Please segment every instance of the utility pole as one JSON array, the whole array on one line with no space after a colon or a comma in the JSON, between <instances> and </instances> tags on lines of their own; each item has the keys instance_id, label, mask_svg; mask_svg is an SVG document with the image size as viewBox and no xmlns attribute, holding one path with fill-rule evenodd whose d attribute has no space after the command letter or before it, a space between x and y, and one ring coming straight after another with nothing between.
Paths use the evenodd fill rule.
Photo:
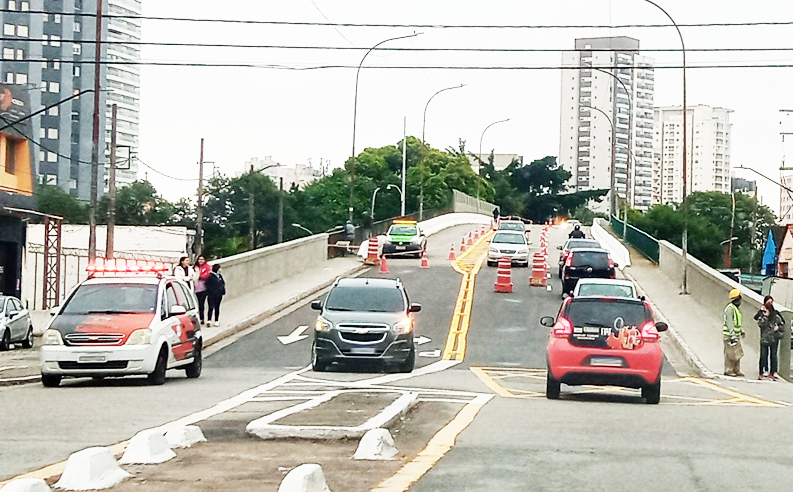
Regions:
<instances>
[{"instance_id":1,"label":"utility pole","mask_svg":"<svg viewBox=\"0 0 793 492\"><path fill-rule=\"evenodd\" d=\"M98 195L99 165L100 114L100 88L102 35L102 16L103 0L97 0L95 48L94 77L94 106L92 136L92 161L89 214L89 231L88 260L90 264L96 264L96 218Z\"/></svg>"},{"instance_id":2,"label":"utility pole","mask_svg":"<svg viewBox=\"0 0 793 492\"><path fill-rule=\"evenodd\" d=\"M204 139L201 137L200 144L199 177L197 196L197 202L196 239L197 243L196 252L196 256L202 255L203 251L203 207L202 203L203 197L203 178L204 156Z\"/></svg>"},{"instance_id":3,"label":"utility pole","mask_svg":"<svg viewBox=\"0 0 793 492\"><path fill-rule=\"evenodd\" d=\"M111 141L109 170L108 189L108 208L106 238L105 258L110 259L114 257L114 230L116 210L116 160L117 138L117 104L112 104L111 117Z\"/></svg>"},{"instance_id":4,"label":"utility pole","mask_svg":"<svg viewBox=\"0 0 793 492\"><path fill-rule=\"evenodd\" d=\"M277 241L279 244L283 242L283 177L279 177L279 200L278 198L279 206L278 224L277 237Z\"/></svg>"},{"instance_id":5,"label":"utility pole","mask_svg":"<svg viewBox=\"0 0 793 492\"><path fill-rule=\"evenodd\" d=\"M249 177L249 208L249 235L248 242L249 250L255 249L255 219L254 196L254 182L253 178L254 174L254 166L251 162Z\"/></svg>"},{"instance_id":6,"label":"utility pole","mask_svg":"<svg viewBox=\"0 0 793 492\"><path fill-rule=\"evenodd\" d=\"M405 208L405 194L406 172L406 151L407 147L406 132L406 117L404 117L403 124L403 151L401 185L401 216L405 216L406 209Z\"/></svg>"}]
</instances>

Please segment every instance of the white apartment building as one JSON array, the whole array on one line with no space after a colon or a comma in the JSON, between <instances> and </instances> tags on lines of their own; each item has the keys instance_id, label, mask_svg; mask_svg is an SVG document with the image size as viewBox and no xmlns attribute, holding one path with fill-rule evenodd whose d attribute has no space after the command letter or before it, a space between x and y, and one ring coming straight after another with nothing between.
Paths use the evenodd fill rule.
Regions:
<instances>
[{"instance_id":1,"label":"white apartment building","mask_svg":"<svg viewBox=\"0 0 793 492\"><path fill-rule=\"evenodd\" d=\"M731 189L731 168L730 157L731 125L729 115L732 110L704 105L696 105L687 108L687 125L688 135L686 193L713 191L729 193ZM653 204L681 203L683 199L683 132L682 106L654 108L653 152L655 156L653 171Z\"/></svg>"},{"instance_id":2,"label":"white apartment building","mask_svg":"<svg viewBox=\"0 0 793 492\"><path fill-rule=\"evenodd\" d=\"M563 53L562 65L569 68L562 71L561 116L559 164L573 175L574 191L609 189L609 194L603 202L590 204L591 209L601 212L609 212L613 198L615 203L627 199L633 208L645 210L652 204L652 176L653 162L652 145L654 81L654 59L639 55L639 41L628 37L609 37L576 39L574 52Z\"/></svg>"},{"instance_id":3,"label":"white apartment building","mask_svg":"<svg viewBox=\"0 0 793 492\"><path fill-rule=\"evenodd\" d=\"M117 186L124 186L136 181L138 173L138 165L134 157L139 145L140 83L140 66L133 64L141 60L140 45L134 44L122 44L118 42L141 42L141 19L110 17L107 20L107 59L125 62L121 64L109 64L107 70L107 84L108 92L105 122L106 144L108 163L111 137L111 105L117 103L117 165L116 180ZM112 16L138 16L142 15L141 0L108 0L108 14Z\"/></svg>"},{"instance_id":4,"label":"white apartment building","mask_svg":"<svg viewBox=\"0 0 793 492\"><path fill-rule=\"evenodd\" d=\"M292 166L282 165L274 161L271 156L267 156L263 159L255 157L245 163L245 170L236 176L240 176L253 169L254 172L261 171L262 174L269 177L278 187L282 178L283 180L283 189L288 191L294 186L303 189L307 185L319 178L321 174L321 170L312 168L310 164L296 164Z\"/></svg>"}]
</instances>

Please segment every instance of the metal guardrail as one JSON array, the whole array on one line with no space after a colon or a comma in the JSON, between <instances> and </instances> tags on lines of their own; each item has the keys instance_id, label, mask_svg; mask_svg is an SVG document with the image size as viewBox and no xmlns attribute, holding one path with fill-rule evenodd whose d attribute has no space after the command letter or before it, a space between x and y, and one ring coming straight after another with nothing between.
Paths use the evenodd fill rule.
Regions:
<instances>
[{"instance_id":1,"label":"metal guardrail","mask_svg":"<svg viewBox=\"0 0 793 492\"><path fill-rule=\"evenodd\" d=\"M659 263L659 244L657 239L628 223L626 228L624 222L612 215L610 218L611 227L614 233L621 237L623 236L623 230L626 230L624 240L641 252L655 263Z\"/></svg>"}]
</instances>

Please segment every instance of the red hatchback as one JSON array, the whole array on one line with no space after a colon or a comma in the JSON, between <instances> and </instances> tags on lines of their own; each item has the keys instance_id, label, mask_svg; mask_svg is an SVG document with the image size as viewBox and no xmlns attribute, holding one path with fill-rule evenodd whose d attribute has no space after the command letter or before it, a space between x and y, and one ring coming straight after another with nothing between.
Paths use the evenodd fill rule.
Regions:
<instances>
[{"instance_id":1,"label":"red hatchback","mask_svg":"<svg viewBox=\"0 0 793 492\"><path fill-rule=\"evenodd\" d=\"M646 301L627 298L569 297L563 302L556 320L552 317L542 317L540 323L551 328L547 350L547 377L546 396L550 399L559 399L561 382L570 385L609 385L641 389L642 396L648 403L656 404L660 401L661 371L663 360L659 332L667 330L667 324L653 321L652 310Z\"/></svg>"}]
</instances>

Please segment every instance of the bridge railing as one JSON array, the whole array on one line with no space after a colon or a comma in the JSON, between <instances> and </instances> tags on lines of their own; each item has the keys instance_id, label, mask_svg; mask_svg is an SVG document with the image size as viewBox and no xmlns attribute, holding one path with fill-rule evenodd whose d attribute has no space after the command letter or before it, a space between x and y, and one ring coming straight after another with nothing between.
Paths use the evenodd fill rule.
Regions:
<instances>
[{"instance_id":1,"label":"bridge railing","mask_svg":"<svg viewBox=\"0 0 793 492\"><path fill-rule=\"evenodd\" d=\"M626 227L623 221L612 215L610 221L613 232L641 252L655 263L659 264L659 242L656 238L629 224ZM626 231L624 238L623 231Z\"/></svg>"}]
</instances>

